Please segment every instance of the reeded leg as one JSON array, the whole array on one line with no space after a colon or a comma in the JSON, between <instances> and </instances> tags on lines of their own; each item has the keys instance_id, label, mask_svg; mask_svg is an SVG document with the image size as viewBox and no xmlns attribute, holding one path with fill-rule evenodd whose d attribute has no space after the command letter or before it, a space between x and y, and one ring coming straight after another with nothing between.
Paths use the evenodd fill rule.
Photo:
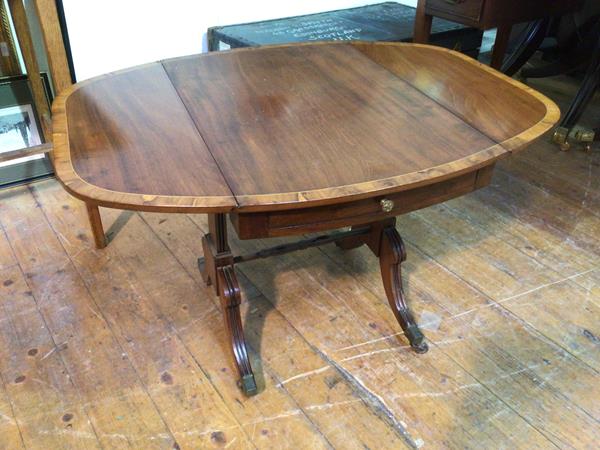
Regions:
<instances>
[{"instance_id":1,"label":"reeded leg","mask_svg":"<svg viewBox=\"0 0 600 450\"><path fill-rule=\"evenodd\" d=\"M545 18L531 22L524 33L522 38L513 52L503 64L501 71L509 76L513 76L533 55L537 51L547 34L548 28L551 22L551 18Z\"/></svg>"},{"instance_id":2,"label":"reeded leg","mask_svg":"<svg viewBox=\"0 0 600 450\"><path fill-rule=\"evenodd\" d=\"M560 145L562 151L570 148L572 141L581 143L589 152L593 140L595 140L595 135L594 130L582 129L577 130L575 126L581 117L587 106L600 86L600 38L598 38L595 49L589 64L585 77L578 91L569 108L562 118L554 133L553 140Z\"/></svg>"},{"instance_id":3,"label":"reeded leg","mask_svg":"<svg viewBox=\"0 0 600 450\"><path fill-rule=\"evenodd\" d=\"M225 217L223 214L210 214L209 219L209 233L203 237L202 243L205 256L198 261L200 270L207 285L212 285L221 300L227 333L230 341L235 363L240 376L240 386L244 393L249 396L258 393L254 375L250 364L244 335L239 307L241 302L240 288L234 271L233 260L227 241L227 233Z\"/></svg>"},{"instance_id":4,"label":"reeded leg","mask_svg":"<svg viewBox=\"0 0 600 450\"><path fill-rule=\"evenodd\" d=\"M229 337L231 342L234 358L240 377L240 384L244 393L249 396L257 394L257 388L254 375L249 360L242 324L239 307L241 302L240 289L232 266L225 266L217 269L217 282Z\"/></svg>"},{"instance_id":5,"label":"reeded leg","mask_svg":"<svg viewBox=\"0 0 600 450\"><path fill-rule=\"evenodd\" d=\"M585 109L600 86L600 37L599 37L583 81L567 112L561 120L559 126L569 129L573 127L581 117Z\"/></svg>"},{"instance_id":6,"label":"reeded leg","mask_svg":"<svg viewBox=\"0 0 600 450\"><path fill-rule=\"evenodd\" d=\"M405 300L402 288L401 271L401 264L406 258L406 254L403 242L395 227L391 226L382 229L379 245L379 251L380 267L385 290L389 303L396 318L402 328L412 347L418 353L424 353L428 351L428 346L424 340L424 336L418 327L411 313Z\"/></svg>"},{"instance_id":7,"label":"reeded leg","mask_svg":"<svg viewBox=\"0 0 600 450\"><path fill-rule=\"evenodd\" d=\"M99 249L105 248L107 243L98 206L94 204L88 203L86 201L86 206L92 232L96 248Z\"/></svg>"}]
</instances>

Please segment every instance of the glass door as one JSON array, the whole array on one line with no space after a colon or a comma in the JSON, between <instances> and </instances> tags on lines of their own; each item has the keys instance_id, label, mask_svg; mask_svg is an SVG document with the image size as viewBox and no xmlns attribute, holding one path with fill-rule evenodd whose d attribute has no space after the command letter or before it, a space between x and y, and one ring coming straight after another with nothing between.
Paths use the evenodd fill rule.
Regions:
<instances>
[{"instance_id":1,"label":"glass door","mask_svg":"<svg viewBox=\"0 0 600 450\"><path fill-rule=\"evenodd\" d=\"M26 181L52 173L52 168L46 153L36 150L44 141L42 130L34 102L30 84L26 75L22 58L7 5L6 0L0 0L0 187ZM43 71L41 75L48 104L52 102L52 94L47 73ZM35 40L35 30L31 30L33 40ZM42 60L40 67L48 63ZM26 155L14 158L21 154Z\"/></svg>"}]
</instances>

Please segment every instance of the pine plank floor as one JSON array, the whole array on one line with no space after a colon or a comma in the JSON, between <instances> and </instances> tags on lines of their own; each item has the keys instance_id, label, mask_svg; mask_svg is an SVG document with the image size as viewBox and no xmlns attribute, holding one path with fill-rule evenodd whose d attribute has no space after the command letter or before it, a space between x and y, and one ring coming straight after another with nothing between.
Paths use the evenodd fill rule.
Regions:
<instances>
[{"instance_id":1,"label":"pine plank floor","mask_svg":"<svg viewBox=\"0 0 600 450\"><path fill-rule=\"evenodd\" d=\"M419 356L409 349L387 305L376 258L365 248L344 252L331 245L236 266L244 294L243 315L260 394L251 398L242 397L236 385L218 301L202 283L195 261L202 253L200 238L207 229L205 217L101 210L112 243L103 251L94 250L83 204L70 196L52 179L0 191L0 449L195 449L216 448L365 449L438 448L508 449L597 448L600 436L600 151L560 153L547 136L523 153L501 163L490 186L471 195L400 217L397 227L407 243L408 259L402 270L409 301L430 343L430 352ZM575 87L567 78L532 82L564 106ZM249 252L287 240L233 241L233 250ZM600 105L596 101L584 119L591 124L600 123Z\"/></svg>"}]
</instances>

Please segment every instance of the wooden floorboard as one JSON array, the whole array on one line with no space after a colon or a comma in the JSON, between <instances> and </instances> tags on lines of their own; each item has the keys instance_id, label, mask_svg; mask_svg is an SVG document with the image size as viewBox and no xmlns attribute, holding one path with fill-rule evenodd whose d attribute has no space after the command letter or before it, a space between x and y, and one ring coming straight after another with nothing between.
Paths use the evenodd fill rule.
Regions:
<instances>
[{"instance_id":1,"label":"wooden floorboard","mask_svg":"<svg viewBox=\"0 0 600 450\"><path fill-rule=\"evenodd\" d=\"M47 425L60 422L61 426L48 431L41 426L32 428L32 434L54 436L59 443L71 438L82 440L98 440L99 445L116 448L138 447L163 448L162 440L175 442L156 407L128 359L124 357L112 331L60 243L61 236L54 233L27 187L21 187L16 190L19 194L4 198L1 206L0 223L6 232L28 288L24 294L30 296L36 304L22 311L40 315L38 330L44 325L52 340L35 355L34 366L45 377L40 379L34 372L14 373L15 377L26 377L21 383L56 391L60 402L51 402L52 407L37 405L35 401L28 404L29 411L53 415L52 419L43 420ZM67 397L57 388L58 382L73 383L74 393ZM26 331L37 337L35 323L31 317L24 326ZM50 372L49 367L59 362L65 367L60 374ZM66 400L68 405L77 406L77 410L64 409L62 403ZM22 359L28 350L14 353ZM89 427L88 431L79 432L78 427ZM45 393L40 395L44 399L51 397ZM81 448L86 448L87 442L82 442Z\"/></svg>"},{"instance_id":2,"label":"wooden floorboard","mask_svg":"<svg viewBox=\"0 0 600 450\"><path fill-rule=\"evenodd\" d=\"M525 326L521 319L510 313L455 274L409 244L408 251L411 256L406 267L410 275L408 294L416 310L420 311L422 324L427 328L427 335L441 350L505 402L507 406L549 437L552 429L561 429L561 423L569 417L569 423L578 424L573 431L563 429L573 436L564 438L568 441L587 435L587 443L594 441L595 419L590 420L590 414L598 417L597 401L586 398L585 392L596 390L597 373L531 327ZM361 273L358 280L383 299L383 292L377 281L377 270L369 270L370 264L364 262L370 255L358 255L349 260L332 248L333 259L348 261L349 272ZM375 352L381 349L380 341L360 346L362 353ZM577 404L555 416L556 404L569 404L569 399ZM429 395L451 395L449 390L438 390ZM560 377L554 380L555 370L560 370ZM461 259L462 255L457 253L456 258Z\"/></svg>"},{"instance_id":3,"label":"wooden floorboard","mask_svg":"<svg viewBox=\"0 0 600 450\"><path fill-rule=\"evenodd\" d=\"M68 252L78 252L74 264L80 268L84 278L90 277L90 285L106 286L108 290L103 295L122 307L112 313L110 305L105 308L105 314L115 314L115 322L124 320L123 304L136 300L131 307L137 315L142 315L143 303L149 303L157 311L153 317L145 317L145 322L153 327L128 323L127 330L135 329L149 336L160 336L162 345L157 349L157 358L163 353L164 366L178 354L169 343L180 340L213 383L248 435L253 436L259 446L277 446L283 439L293 447L316 448L329 445L332 440L343 438L348 442L352 435L340 429L334 430L338 437L316 428L285 390L267 390L267 396L247 399L242 396L235 383L219 311L215 306L216 300L211 291L192 279L178 262L163 245L138 215L133 216L108 250L98 252L92 249L90 241L80 242L85 235L85 223L82 216L60 214L64 207L77 208L77 201L64 196L64 192L56 185L49 186L35 185L34 189L56 230L67 244ZM224 443L240 443L230 424L214 423L203 427L199 420L181 429L171 428L180 446L180 435L216 437ZM363 406L357 405L358 416L365 418L367 430L376 430L379 436L388 434L389 448L398 448L404 439ZM171 363L172 369L164 369L174 390L180 390L186 379L200 376L185 365ZM198 401L199 408L206 411L207 419L214 419L206 401ZM180 216L191 224L196 236L190 236L199 246L199 230L184 216ZM338 425L340 419L329 415L321 422ZM108 224L120 214L110 210L105 216ZM137 345L131 358L148 350ZM369 442L370 435L366 433L357 443ZM100 263L99 258L110 258L111 264ZM277 382L270 377L266 377L267 386ZM165 216L171 226L176 216ZM192 397L195 392L181 392L182 396ZM197 272L196 261L191 260L192 270ZM80 251L82 245L89 247L87 252ZM162 216L149 215L160 222ZM163 376L157 373L154 379L158 381ZM245 294L252 293L252 289L245 288ZM149 345L157 345L145 337ZM348 396L354 401L355 397L348 391ZM197 416L200 412L195 408L192 412ZM161 321L165 322L164 328L159 327ZM126 280L119 273L127 273ZM307 358L306 350L301 354Z\"/></svg>"},{"instance_id":4,"label":"wooden floorboard","mask_svg":"<svg viewBox=\"0 0 600 450\"><path fill-rule=\"evenodd\" d=\"M445 377L441 373L459 373L448 381L447 390L455 389L474 403L495 402L495 408L504 408L503 404L447 358L442 358L432 350L425 361L416 358L403 342L380 342L386 347L375 351L359 351L353 354L339 354L341 349L358 346L362 343L381 339L382 328L391 334L398 327L388 313L388 307L381 296L379 302L366 290L352 283L352 277L345 279L342 272L317 250L309 251L277 258L275 264L279 267L274 281L266 268L272 263L263 261L242 265L238 269L254 280L276 309L284 315L304 337L310 345L319 349L330 363L360 389L376 397L387 413L400 418L400 425L405 428L417 443L426 442L425 438L458 445L475 437L481 442L507 439L506 434L513 428L525 427L521 435L533 434L527 439L530 446L539 441L540 449L549 443L539 434L514 414L491 426L483 433L477 433L472 423L463 423L454 416L462 403L458 398L449 405L447 399L439 398L427 399L436 406L420 411L415 407L415 427L408 421L410 417L403 409L406 405L395 404L400 392L412 394L404 403L419 404L433 388L429 385L433 380ZM440 433L443 423L458 422L455 433L448 435L447 431ZM400 373L392 373L389 380L382 380L386 370L407 365ZM381 362L386 369L378 371L371 369L372 359ZM246 251L257 249L253 243L243 242ZM382 317L386 324L376 324L377 317ZM328 371L325 365L314 370ZM294 382L303 377L299 376L289 381ZM203 220L194 218L203 227ZM379 311L372 310L374 302ZM311 375L311 370L302 372Z\"/></svg>"},{"instance_id":5,"label":"wooden floorboard","mask_svg":"<svg viewBox=\"0 0 600 450\"><path fill-rule=\"evenodd\" d=\"M324 373L320 370L327 362L316 349L312 349L279 313L271 308L269 302L247 280L243 285L248 292L255 292L250 301L244 302L244 312L250 344L253 350L260 349L260 361L254 360L266 372L270 372L276 387L288 393L294 400L297 408L279 413L285 417L289 414L296 415L301 412L320 429L327 441L335 447L402 448L410 439L401 427L396 427L393 422L390 426L386 417L382 417L383 412L367 398L363 398L346 380ZM175 217L166 215L146 214L143 218L171 249L188 273L198 273L195 258L189 256L190 248L196 256L201 249L198 237L202 231L185 216ZM285 381L299 373L311 373L312 378L290 387ZM231 362L227 361L223 364L230 369L226 373L234 374ZM274 325L269 327L260 325L267 320ZM228 353L222 346L219 351ZM267 347L264 342L271 343Z\"/></svg>"},{"instance_id":6,"label":"wooden floorboard","mask_svg":"<svg viewBox=\"0 0 600 450\"><path fill-rule=\"evenodd\" d=\"M600 430L600 151L560 153L546 136L526 151L501 163L488 189L401 217L397 225L409 252L402 269L407 296L430 344L430 352L420 356L411 351L388 307L376 259L366 247L345 252L332 245L236 266L243 292L242 311L260 394L247 399L238 390L217 297L203 283L195 262L202 253L200 238L207 229L205 217L125 212L101 209L112 243L104 250L94 249L84 206L51 180L0 191L0 449L133 448L137 449L256 448L316 449L479 448L597 448ZM573 84L534 82L565 106ZM287 240L233 241L235 252L252 252ZM600 120L600 107L596 103L584 120Z\"/></svg>"},{"instance_id":7,"label":"wooden floorboard","mask_svg":"<svg viewBox=\"0 0 600 450\"><path fill-rule=\"evenodd\" d=\"M137 273L157 259L139 258L132 252L122 258L124 246L116 244L107 252L81 252L81 234L71 223L72 216L63 214L62 191L55 189L44 189L40 185L33 193L44 204L43 209L56 232L61 238L65 248L114 334L122 353L132 364L161 416L179 445L185 447L196 445L206 446L222 436L213 434L214 430L227 429L230 441L249 442L247 437L208 379L176 333L172 332L170 324L156 308L153 302L157 297L163 300L168 297L161 279ZM197 415L200 408L212 411L206 415ZM136 215L132 221L140 220ZM159 336L158 342L153 339Z\"/></svg>"}]
</instances>

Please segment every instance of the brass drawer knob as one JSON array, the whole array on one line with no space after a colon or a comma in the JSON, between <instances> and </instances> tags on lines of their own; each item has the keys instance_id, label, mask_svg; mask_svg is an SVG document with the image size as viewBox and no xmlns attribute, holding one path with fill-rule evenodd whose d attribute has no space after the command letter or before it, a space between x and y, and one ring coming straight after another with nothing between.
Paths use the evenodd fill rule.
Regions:
<instances>
[{"instance_id":1,"label":"brass drawer knob","mask_svg":"<svg viewBox=\"0 0 600 450\"><path fill-rule=\"evenodd\" d=\"M394 207L394 203L392 200L386 199L382 199L380 202L381 207L383 211L387 213L392 211Z\"/></svg>"}]
</instances>

